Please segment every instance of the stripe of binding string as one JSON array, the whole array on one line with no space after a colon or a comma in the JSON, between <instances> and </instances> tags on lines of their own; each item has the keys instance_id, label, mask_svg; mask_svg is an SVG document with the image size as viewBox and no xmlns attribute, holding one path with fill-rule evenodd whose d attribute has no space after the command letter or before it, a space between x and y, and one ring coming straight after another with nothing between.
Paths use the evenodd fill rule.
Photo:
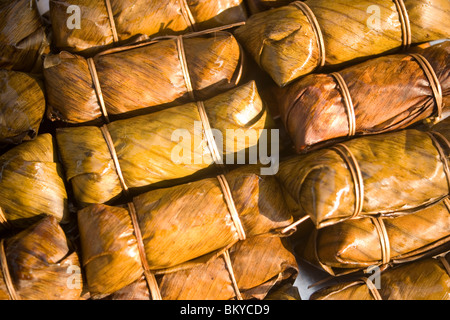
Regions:
<instances>
[{"instance_id":1,"label":"stripe of binding string","mask_svg":"<svg viewBox=\"0 0 450 320\"><path fill-rule=\"evenodd\" d=\"M179 0L181 12L183 16L183 17L187 23L189 28L192 32L197 31L195 18L194 18L192 13L186 0Z\"/></svg>"},{"instance_id":2,"label":"stripe of binding string","mask_svg":"<svg viewBox=\"0 0 450 320\"><path fill-rule=\"evenodd\" d=\"M348 87L345 82L345 81L342 76L338 73L336 72L329 74L334 77L340 88L340 90L342 94L344 105L346 109L348 118L349 127L349 131L348 136L354 136L356 133L356 120L355 116L354 107Z\"/></svg>"},{"instance_id":3,"label":"stripe of binding string","mask_svg":"<svg viewBox=\"0 0 450 320\"><path fill-rule=\"evenodd\" d=\"M110 122L104 101L100 84L97 72L93 58L88 58L87 61L88 66L94 86L95 91L100 107L103 116L107 124Z\"/></svg>"},{"instance_id":4,"label":"stripe of binding string","mask_svg":"<svg viewBox=\"0 0 450 320\"><path fill-rule=\"evenodd\" d=\"M148 264L141 232L139 225L137 214L134 204L132 202L128 202L128 207L134 231L136 237L139 254L142 266L144 270L144 274L149 290L152 300L162 300L161 294L155 277L153 273L152 273Z\"/></svg>"},{"instance_id":5,"label":"stripe of binding string","mask_svg":"<svg viewBox=\"0 0 450 320\"><path fill-rule=\"evenodd\" d=\"M114 20L114 16L112 11L112 7L110 1L111 0L105 0L105 4L107 12L108 18L109 20L114 42L118 42L119 41L116 26Z\"/></svg>"},{"instance_id":6,"label":"stripe of binding string","mask_svg":"<svg viewBox=\"0 0 450 320\"><path fill-rule=\"evenodd\" d=\"M128 196L128 187L125 182L116 151L114 145L114 143L107 127L107 125L103 125L101 128L101 131L106 142L112 158L122 189L124 194Z\"/></svg>"},{"instance_id":7,"label":"stripe of binding string","mask_svg":"<svg viewBox=\"0 0 450 320\"><path fill-rule=\"evenodd\" d=\"M450 265L448 261L446 260L445 256L442 255L438 257L439 260L443 265L449 276L450 276Z\"/></svg>"},{"instance_id":8,"label":"stripe of binding string","mask_svg":"<svg viewBox=\"0 0 450 320\"><path fill-rule=\"evenodd\" d=\"M14 288L12 280L7 263L6 254L5 255L4 244L4 239L0 239L0 260L1 270L7 289L9 295L12 300L20 300L20 298L16 292Z\"/></svg>"},{"instance_id":9,"label":"stripe of binding string","mask_svg":"<svg viewBox=\"0 0 450 320\"><path fill-rule=\"evenodd\" d=\"M371 219L376 228L379 238L381 246L381 250L382 264L385 265L389 263L390 259L390 244L389 239L385 225L383 219L380 217L371 217Z\"/></svg>"},{"instance_id":10,"label":"stripe of binding string","mask_svg":"<svg viewBox=\"0 0 450 320\"><path fill-rule=\"evenodd\" d=\"M408 54L416 60L423 70L432 90L434 99L436 104L436 110L435 121L439 121L442 117L443 107L443 100L442 89L438 78L433 68L426 58L420 54L412 53L413 54Z\"/></svg>"},{"instance_id":11,"label":"stripe of binding string","mask_svg":"<svg viewBox=\"0 0 450 320\"><path fill-rule=\"evenodd\" d=\"M182 37L181 35L176 37L177 49L180 63L183 75L185 82L186 88L191 100L194 101L195 97L193 88L188 68L187 63L183 41L183 35Z\"/></svg>"},{"instance_id":12,"label":"stripe of binding string","mask_svg":"<svg viewBox=\"0 0 450 320\"><path fill-rule=\"evenodd\" d=\"M394 0L395 5L397 9L399 16L399 20L401 24L402 34L402 48L405 50L409 49L412 39L410 23L409 16L405 5L403 0Z\"/></svg>"},{"instance_id":13,"label":"stripe of binding string","mask_svg":"<svg viewBox=\"0 0 450 320\"><path fill-rule=\"evenodd\" d=\"M383 300L378 290L371 280L367 278L362 278L362 281L364 281L375 300Z\"/></svg>"},{"instance_id":14,"label":"stripe of binding string","mask_svg":"<svg viewBox=\"0 0 450 320\"><path fill-rule=\"evenodd\" d=\"M427 133L433 142L433 143L437 150L443 164L444 173L445 173L447 180L449 191L450 193L450 168L444 148L440 142L441 140L443 144L444 144L446 149L450 151L450 142L441 134L437 132L431 131L427 132Z\"/></svg>"},{"instance_id":15,"label":"stripe of binding string","mask_svg":"<svg viewBox=\"0 0 450 320\"><path fill-rule=\"evenodd\" d=\"M237 284L237 283L233 269L228 249L223 254L227 269L229 273L232 283L234 291L235 291L236 297L239 300L243 300L241 293Z\"/></svg>"},{"instance_id":16,"label":"stripe of binding string","mask_svg":"<svg viewBox=\"0 0 450 320\"><path fill-rule=\"evenodd\" d=\"M358 217L361 212L362 212L364 196L364 187L362 175L360 168L356 159L351 151L348 147L343 144L337 144L330 149L337 152L343 159L346 163L348 167L352 177L354 183L355 197L355 209L350 219Z\"/></svg>"},{"instance_id":17,"label":"stripe of binding string","mask_svg":"<svg viewBox=\"0 0 450 320\"><path fill-rule=\"evenodd\" d=\"M305 3L300 1L292 2L292 6L293 5L300 9L308 19L312 26L316 35L317 40L319 49L319 61L318 66L319 68L324 66L326 61L326 57L324 39L322 31L318 21L315 15L308 5Z\"/></svg>"}]
</instances>

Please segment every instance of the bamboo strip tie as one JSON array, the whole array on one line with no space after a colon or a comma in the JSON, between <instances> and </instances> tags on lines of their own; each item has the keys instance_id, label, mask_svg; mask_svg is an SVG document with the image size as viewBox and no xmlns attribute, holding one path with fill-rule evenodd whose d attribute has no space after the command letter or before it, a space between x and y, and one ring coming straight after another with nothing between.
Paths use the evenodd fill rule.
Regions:
<instances>
[{"instance_id":1,"label":"bamboo strip tie","mask_svg":"<svg viewBox=\"0 0 450 320\"><path fill-rule=\"evenodd\" d=\"M189 72L183 41L183 35L182 37L181 35L176 37L177 49L179 59L181 68L185 82L186 88L191 100L195 100L195 97L193 88Z\"/></svg>"},{"instance_id":2,"label":"bamboo strip tie","mask_svg":"<svg viewBox=\"0 0 450 320\"><path fill-rule=\"evenodd\" d=\"M317 40L319 49L319 58L318 69L324 66L326 62L326 56L324 39L322 31L319 23L314 13L306 3L300 1L296 1L291 4L293 5L302 11L307 18L311 24L313 28L316 35Z\"/></svg>"},{"instance_id":3,"label":"bamboo strip tie","mask_svg":"<svg viewBox=\"0 0 450 320\"><path fill-rule=\"evenodd\" d=\"M237 299L239 300L243 300L242 296L237 283L233 269L229 252L227 249L223 254L226 265L228 271L232 282L233 288L236 294Z\"/></svg>"},{"instance_id":4,"label":"bamboo strip tie","mask_svg":"<svg viewBox=\"0 0 450 320\"><path fill-rule=\"evenodd\" d=\"M450 168L444 149L441 144L440 145L439 138L443 142L448 150L450 150L450 142L441 134L437 132L431 131L427 132L438 152L440 157L443 164L444 173L445 173L447 180L449 191L450 193Z\"/></svg>"},{"instance_id":5,"label":"bamboo strip tie","mask_svg":"<svg viewBox=\"0 0 450 320\"><path fill-rule=\"evenodd\" d=\"M0 206L0 225L8 226L9 223L8 222L2 208Z\"/></svg>"},{"instance_id":6,"label":"bamboo strip tie","mask_svg":"<svg viewBox=\"0 0 450 320\"><path fill-rule=\"evenodd\" d=\"M383 219L380 217L371 217L371 219L376 228L376 230L378 234L381 246L382 265L387 265L390 261L390 244L389 239L385 225Z\"/></svg>"},{"instance_id":7,"label":"bamboo strip tie","mask_svg":"<svg viewBox=\"0 0 450 320\"><path fill-rule=\"evenodd\" d=\"M105 4L107 12L108 18L109 20L114 42L118 42L119 41L116 26L114 20L114 16L112 11L112 7L110 1L111 0L105 0Z\"/></svg>"},{"instance_id":8,"label":"bamboo strip tie","mask_svg":"<svg viewBox=\"0 0 450 320\"><path fill-rule=\"evenodd\" d=\"M106 142L115 167L116 172L118 176L124 195L128 195L129 189L125 181L121 168L117 154L114 145L114 143L107 127L107 125L103 125L100 129Z\"/></svg>"},{"instance_id":9,"label":"bamboo strip tie","mask_svg":"<svg viewBox=\"0 0 450 320\"><path fill-rule=\"evenodd\" d=\"M195 19L186 0L179 0L181 12L185 21L186 21L189 28L192 32L198 31L197 30L197 28Z\"/></svg>"},{"instance_id":10,"label":"bamboo strip tie","mask_svg":"<svg viewBox=\"0 0 450 320\"><path fill-rule=\"evenodd\" d=\"M429 83L432 90L434 99L436 104L436 114L433 122L437 122L441 120L443 111L443 101L442 88L440 84L439 80L432 66L427 59L423 56L419 54L414 53L409 55L414 58L418 63L422 69Z\"/></svg>"},{"instance_id":11,"label":"bamboo strip tie","mask_svg":"<svg viewBox=\"0 0 450 320\"><path fill-rule=\"evenodd\" d=\"M411 44L412 40L411 30L409 16L405 5L403 0L394 0L395 5L399 14L399 20L401 24L402 36L402 46L403 50L408 50Z\"/></svg>"},{"instance_id":12,"label":"bamboo strip tie","mask_svg":"<svg viewBox=\"0 0 450 320\"><path fill-rule=\"evenodd\" d=\"M98 102L99 103L101 112L107 124L108 123L110 122L108 115L108 114L104 101L100 83L98 76L98 75L93 58L88 58L87 61L88 66L90 73L94 86L95 91Z\"/></svg>"},{"instance_id":13,"label":"bamboo strip tie","mask_svg":"<svg viewBox=\"0 0 450 320\"><path fill-rule=\"evenodd\" d=\"M383 300L378 290L375 285L374 285L370 279L366 278L362 278L362 281L364 281L375 300Z\"/></svg>"},{"instance_id":14,"label":"bamboo strip tie","mask_svg":"<svg viewBox=\"0 0 450 320\"><path fill-rule=\"evenodd\" d=\"M348 116L349 130L348 136L350 137L355 135L356 133L356 119L355 114L354 107L348 86L346 85L345 81L341 75L337 72L334 72L330 74L333 78L334 77L340 88L341 93L343 98L344 105Z\"/></svg>"},{"instance_id":15,"label":"bamboo strip tie","mask_svg":"<svg viewBox=\"0 0 450 320\"><path fill-rule=\"evenodd\" d=\"M12 280L7 263L6 254L5 255L4 244L4 239L0 239L0 261L1 269L3 276L7 289L9 295L12 300L21 300L14 287Z\"/></svg>"},{"instance_id":16,"label":"bamboo strip tie","mask_svg":"<svg viewBox=\"0 0 450 320\"><path fill-rule=\"evenodd\" d=\"M154 274L151 271L147 259L145 251L144 244L141 232L135 207L133 203L129 201L128 206L134 232L136 237L139 254L142 266L144 270L144 274L149 290L152 300L162 300L161 294Z\"/></svg>"},{"instance_id":17,"label":"bamboo strip tie","mask_svg":"<svg viewBox=\"0 0 450 320\"><path fill-rule=\"evenodd\" d=\"M450 265L448 261L446 260L445 256L442 256L442 255L438 257L439 260L443 265L449 276L450 276Z\"/></svg>"},{"instance_id":18,"label":"bamboo strip tie","mask_svg":"<svg viewBox=\"0 0 450 320\"><path fill-rule=\"evenodd\" d=\"M364 184L361 170L357 161L355 157L349 148L343 144L339 143L330 149L337 152L343 159L346 163L348 167L352 177L354 183L355 199L355 208L350 220L358 217L362 211L364 199Z\"/></svg>"}]
</instances>

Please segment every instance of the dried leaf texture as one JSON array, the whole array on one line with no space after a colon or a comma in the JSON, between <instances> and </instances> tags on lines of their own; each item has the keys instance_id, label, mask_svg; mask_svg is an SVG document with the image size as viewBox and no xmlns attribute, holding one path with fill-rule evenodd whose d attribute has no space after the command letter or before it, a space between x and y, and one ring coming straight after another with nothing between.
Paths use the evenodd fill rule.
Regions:
<instances>
[{"instance_id":1,"label":"dried leaf texture","mask_svg":"<svg viewBox=\"0 0 450 320\"><path fill-rule=\"evenodd\" d=\"M50 51L50 43L44 26L43 26L39 12L34 1L24 0L16 0L12 1L6 0L0 1L0 68L3 69L27 72L38 72L42 71L43 55Z\"/></svg>"},{"instance_id":2,"label":"dried leaf texture","mask_svg":"<svg viewBox=\"0 0 450 320\"><path fill-rule=\"evenodd\" d=\"M247 0L245 1L248 7L251 14L254 14L262 11L266 11L275 8L288 5L293 2L295 1L293 0Z\"/></svg>"},{"instance_id":3,"label":"dried leaf texture","mask_svg":"<svg viewBox=\"0 0 450 320\"><path fill-rule=\"evenodd\" d=\"M18 144L25 140L34 139L37 135L45 113L46 104L43 90L40 83L36 78L26 73L4 70L0 70L0 144Z\"/></svg>"},{"instance_id":4,"label":"dried leaf texture","mask_svg":"<svg viewBox=\"0 0 450 320\"><path fill-rule=\"evenodd\" d=\"M448 112L450 88L450 40L419 51L421 55L425 57L432 67L439 81L442 93L443 107L440 112L430 82L424 70L414 57L406 54L396 54L377 58L338 71L348 88L354 112L355 132L357 136L387 132L406 128L423 120L443 114ZM352 136L349 112L345 103L343 91L333 74L312 74L304 77L283 88L283 93L279 95L281 117L298 153L304 152L324 145L338 139L342 140Z\"/></svg>"},{"instance_id":5,"label":"dried leaf texture","mask_svg":"<svg viewBox=\"0 0 450 320\"><path fill-rule=\"evenodd\" d=\"M120 168L126 185L132 192L137 191L142 192L149 187L174 185L213 171L215 168L210 147L204 134L204 130L197 103L190 103L150 114L110 123L106 127L112 139ZM93 126L62 128L57 130L56 136L66 174L67 181L72 184L75 198L80 206L95 203L106 203L121 197L123 188L108 145L100 128ZM222 151L223 163L230 164L224 155L228 152L232 154L242 154L248 158L245 154L258 147L262 129L273 129L273 123L259 95L254 80L246 84L204 101L204 107L211 127L221 133L223 142L223 149L217 141L218 151ZM235 139L235 135L229 134L226 130L239 130L250 131L256 134L248 135L248 139ZM238 162L233 160L234 165Z\"/></svg>"},{"instance_id":6,"label":"dried leaf texture","mask_svg":"<svg viewBox=\"0 0 450 320\"><path fill-rule=\"evenodd\" d=\"M108 13L106 1L78 0L50 0L50 19L54 29L53 38L54 43L59 49L84 55L90 55L107 47L122 43L137 35L143 35L151 37L171 35L175 35L233 24L246 21L247 16L243 0L208 0L204 1L182 0L171 0L167 1L151 0L128 1L118 0L109 0L111 7L111 14ZM73 15L79 12L79 16L73 16L73 19L79 18L80 26L68 26L67 21ZM76 6L80 11L70 11L71 6ZM114 36L114 28L117 34L117 40Z\"/></svg>"},{"instance_id":7,"label":"dried leaf texture","mask_svg":"<svg viewBox=\"0 0 450 320\"><path fill-rule=\"evenodd\" d=\"M294 4L277 8L252 15L245 24L235 31L235 35L262 69L266 71L279 86L283 86L300 77L317 70L325 57L324 66L340 66L347 63L354 63L373 56L400 50L406 33L402 31L401 14L392 0L360 0L356 1L342 0L332 2L324 0L303 1L314 14L323 38L324 50L320 50L318 33L308 17ZM412 44L450 38L450 3L445 0L404 0L409 21Z\"/></svg>"},{"instance_id":8,"label":"dried leaf texture","mask_svg":"<svg viewBox=\"0 0 450 320\"><path fill-rule=\"evenodd\" d=\"M321 227L340 222L353 216L358 200L356 191L363 189L363 194L360 198L362 206L358 216L363 217L381 214L388 215L403 214L422 206L436 202L449 194L448 162L450 149L444 141L433 139L429 132L415 129L407 129L399 131L356 138L342 143L353 155L361 173L361 182L353 177L349 163L332 147L316 150L304 155L298 155L281 163L278 175L282 184L296 202L300 215L308 215L317 227ZM449 140L448 130L440 130L434 128L434 132L442 133L443 139Z\"/></svg>"},{"instance_id":9,"label":"dried leaf texture","mask_svg":"<svg viewBox=\"0 0 450 320\"><path fill-rule=\"evenodd\" d=\"M54 216L46 216L26 229L11 237L3 240L5 256L6 260L1 262L6 264L13 288L7 288L4 273L0 272L0 300L11 300L9 290L14 291L20 300L79 300L82 292L82 276L77 254L69 248L66 237L63 230ZM72 269L79 272L71 272Z\"/></svg>"},{"instance_id":10,"label":"dried leaf texture","mask_svg":"<svg viewBox=\"0 0 450 320\"><path fill-rule=\"evenodd\" d=\"M362 269L375 265L382 265L383 261L383 242L389 246L388 257L384 258L390 263L396 264L405 261L417 260L423 256L441 248L450 240L450 203L448 198L411 214L395 217L386 217L377 219L385 226L386 235L380 232L373 218L353 219L313 231L305 247L299 246L299 252L306 260L332 274L347 273Z\"/></svg>"},{"instance_id":11,"label":"dried leaf texture","mask_svg":"<svg viewBox=\"0 0 450 320\"><path fill-rule=\"evenodd\" d=\"M381 273L380 281L381 285L378 291L381 299L386 300L449 300L450 296L450 272L444 265L445 263L439 258L427 258L390 269ZM364 281L354 281L324 288L314 293L310 298L312 300L374 300L374 297ZM450 260L450 256L448 253L445 258L448 264Z\"/></svg>"},{"instance_id":12,"label":"dried leaf texture","mask_svg":"<svg viewBox=\"0 0 450 320\"><path fill-rule=\"evenodd\" d=\"M68 198L64 183L64 176L60 165L57 161L56 152L52 136L48 134L41 134L31 141L24 142L0 156L0 208L7 221L1 224L0 228L10 226L20 228L28 226L42 215L51 215L61 222L68 222Z\"/></svg>"},{"instance_id":13,"label":"dried leaf texture","mask_svg":"<svg viewBox=\"0 0 450 320\"><path fill-rule=\"evenodd\" d=\"M241 49L235 38L229 32L212 32L204 35L183 37L183 43L189 79L183 72L180 48L176 38L156 41L152 41L105 51L93 58L107 115L111 117L136 115L137 112L146 113L154 111L156 106L160 108L189 102L193 100L188 91L187 82L191 83L195 99L207 99L235 87L241 79L243 63ZM66 52L61 53L47 56L44 65L44 74L48 106L47 116L51 119L76 124L97 120L104 116L86 58Z\"/></svg>"},{"instance_id":14,"label":"dried leaf texture","mask_svg":"<svg viewBox=\"0 0 450 320\"><path fill-rule=\"evenodd\" d=\"M187 266L176 271L158 272L156 276L162 300L228 300L237 299L237 291L243 300L254 299L263 299L267 298L293 300L297 297L295 290L291 289L285 289L285 287L291 287L298 273L298 267L290 245L286 239L268 235L259 235L237 243L228 250L231 264L227 264L223 253L191 266ZM110 300L150 300L150 293L144 278L142 278L104 298ZM232 277L236 279L237 289L232 284ZM286 291L273 291L282 289Z\"/></svg>"},{"instance_id":15,"label":"dried leaf texture","mask_svg":"<svg viewBox=\"0 0 450 320\"><path fill-rule=\"evenodd\" d=\"M133 200L140 232L142 236L146 259L151 271L157 274L167 273L201 264L217 255L217 251L231 246L240 240L236 222L232 217L222 189L217 178L209 178L169 188L153 190L136 197ZM78 223L80 231L82 262L85 269L90 293L94 296L101 297L111 294L140 279L143 274L135 233L129 209L125 206L114 207L105 205L95 204L78 211ZM278 182L274 176L260 176L258 167L242 167L225 174L239 218L247 239L264 234L269 234L273 237L279 236L279 230L291 224L293 220L291 213L286 204ZM260 271L264 276L263 283L275 275L268 277L264 268L269 268L271 264L270 259L261 259L244 250L246 255L241 259L249 259L247 267L256 262L268 261L257 269L250 268L251 274L244 276L240 281L240 288L246 289L254 285L246 283L252 279L251 273L256 279ZM215 295L214 290L221 290L220 287L209 285L211 292L196 286L191 291L176 284L178 293L172 289L166 291L173 299L195 295ZM235 266L235 274L248 274L244 266L240 269ZM180 272L175 278L186 277ZM260 248L267 248L270 252L270 246L264 245ZM278 258L274 253L273 262ZM224 280L229 282L229 275ZM216 281L223 281L222 276ZM207 276L204 281L211 279Z\"/></svg>"}]
</instances>

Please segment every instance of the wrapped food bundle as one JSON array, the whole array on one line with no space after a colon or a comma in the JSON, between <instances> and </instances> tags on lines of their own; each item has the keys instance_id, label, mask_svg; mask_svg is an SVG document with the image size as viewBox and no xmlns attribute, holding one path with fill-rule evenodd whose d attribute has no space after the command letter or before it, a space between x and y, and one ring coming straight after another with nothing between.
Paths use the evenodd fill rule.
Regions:
<instances>
[{"instance_id":1,"label":"wrapped food bundle","mask_svg":"<svg viewBox=\"0 0 450 320\"><path fill-rule=\"evenodd\" d=\"M94 204L78 211L78 223L80 234L82 264L86 273L86 278L90 293L93 298L105 297L137 281L144 275L153 298L158 297L158 292L163 293L165 284L168 289L165 294L175 298L198 295L208 295L208 290L199 286L185 289L178 283L187 281L185 273L168 274L176 271L205 262L242 240L248 240L259 235L270 235L270 238L249 243L264 244L260 248L264 251L263 259L247 250L243 251L245 265L240 268L233 265L234 273L244 276L239 288L250 290L254 285L245 281L259 278L258 285L276 277L281 271L279 261L281 247L277 244L267 245L266 241L273 242L275 238L290 235L282 231L293 224L291 212L287 206L278 181L274 175L260 175L258 166L245 166L224 174L173 187L153 190L135 197L127 205L113 206L102 204ZM158 291L155 275L165 273ZM256 268L250 267L254 262L268 261L267 265ZM225 298L233 298L235 293L233 290L223 289L222 295L232 295ZM269 273L265 268L272 266L272 262L276 267L276 273ZM192 276L195 280L197 271L192 271ZM223 281L224 277L217 277L217 281ZM208 264L200 268L209 269ZM216 262L223 266L223 260ZM250 274L244 271L248 266ZM208 286L212 290L222 290ZM229 281L228 274L225 281Z\"/></svg>"},{"instance_id":2,"label":"wrapped food bundle","mask_svg":"<svg viewBox=\"0 0 450 320\"><path fill-rule=\"evenodd\" d=\"M48 55L44 62L44 75L46 87L48 110L47 114L50 119L74 124L90 122L103 117L105 122L109 122L109 117L133 113L154 111L156 106L169 106L209 98L237 86L243 71L243 53L236 39L229 32L208 32L152 41L145 41L133 45L107 50L89 59L63 51L54 55Z\"/></svg>"},{"instance_id":3,"label":"wrapped food bundle","mask_svg":"<svg viewBox=\"0 0 450 320\"><path fill-rule=\"evenodd\" d=\"M18 144L25 140L32 139L36 137L45 113L46 104L43 90L40 83L36 78L26 73L6 70L0 70L0 145L14 144Z\"/></svg>"},{"instance_id":4,"label":"wrapped food bundle","mask_svg":"<svg viewBox=\"0 0 450 320\"><path fill-rule=\"evenodd\" d=\"M155 36L174 35L208 29L238 23L245 22L247 15L243 0L205 0L201 1L183 0L171 0L167 1L151 0L130 1L116 0L97 1L85 0L50 0L50 18L54 32L53 41L58 48L66 51L88 55L106 47L122 43L137 35Z\"/></svg>"},{"instance_id":5,"label":"wrapped food bundle","mask_svg":"<svg viewBox=\"0 0 450 320\"><path fill-rule=\"evenodd\" d=\"M246 0L246 3L248 7L251 14L253 14L271 9L287 5L295 1L293 0Z\"/></svg>"},{"instance_id":6,"label":"wrapped food bundle","mask_svg":"<svg viewBox=\"0 0 450 320\"><path fill-rule=\"evenodd\" d=\"M55 217L47 215L24 230L11 237L0 239L0 300L80 300L83 289L82 277L78 255L69 248L65 234Z\"/></svg>"},{"instance_id":7,"label":"wrapped food bundle","mask_svg":"<svg viewBox=\"0 0 450 320\"><path fill-rule=\"evenodd\" d=\"M67 180L72 184L75 198L79 206L96 203L106 203L136 191L142 192L149 188L173 185L184 182L188 179L197 178L216 169L215 165L239 164L239 157L255 149L264 147L269 140L267 130L271 130L273 123L259 95L254 80L203 102L191 103L170 108L150 114L113 122L101 127L87 126L57 129L56 136ZM237 130L241 130L241 139ZM213 128L216 136L212 136Z\"/></svg>"},{"instance_id":8,"label":"wrapped food bundle","mask_svg":"<svg viewBox=\"0 0 450 320\"><path fill-rule=\"evenodd\" d=\"M379 288L376 287L374 281L366 278L359 280L342 283L324 288L312 294L310 300L450 300L450 255L448 253L431 258L423 259L382 271L379 281Z\"/></svg>"},{"instance_id":9,"label":"wrapped food bundle","mask_svg":"<svg viewBox=\"0 0 450 320\"><path fill-rule=\"evenodd\" d=\"M414 44L450 38L450 3L446 0L405 0L401 1L383 0L360 0L356 1L346 0L331 1L323 0L310 0L308 1L296 1L289 5L251 15L245 25L235 30L234 34L262 69L270 75L277 85L281 87L304 75L316 71L322 67L334 67L349 63L355 63L372 56L389 53Z\"/></svg>"},{"instance_id":10,"label":"wrapped food bundle","mask_svg":"<svg viewBox=\"0 0 450 320\"><path fill-rule=\"evenodd\" d=\"M393 216L408 213L426 205L434 203L449 195L450 181L449 161L450 153L450 131L436 128L429 131L409 129L393 132L356 138L340 143L328 148L319 149L303 155L298 155L281 162L277 175L286 190L296 204L299 216L309 217L316 227L320 228L350 219L380 215L385 216Z\"/></svg>"},{"instance_id":11,"label":"wrapped food bundle","mask_svg":"<svg viewBox=\"0 0 450 320\"><path fill-rule=\"evenodd\" d=\"M155 272L155 277L158 285L157 294L164 300L225 300L236 299L240 300L259 299L266 299L271 291L276 289L280 286L285 287L293 283L298 273L298 269L296 261L289 243L286 239L270 235L259 235L237 243L228 249L218 251L214 257L197 261L193 265L178 266L177 270L164 270ZM143 277L109 296L104 299L121 300L147 300L152 297L151 293ZM291 289L284 292L275 292L271 294L273 298L283 297L287 300L292 300L297 297L295 290Z\"/></svg>"},{"instance_id":12,"label":"wrapped food bundle","mask_svg":"<svg viewBox=\"0 0 450 320\"><path fill-rule=\"evenodd\" d=\"M313 74L305 76L282 89L283 94L280 94L280 113L284 124L295 146L297 152L304 152L324 145L339 139L403 129L422 120L439 121L448 110L450 103L450 40L421 50L417 50L411 54L397 54L380 57L328 74Z\"/></svg>"},{"instance_id":13,"label":"wrapped food bundle","mask_svg":"<svg viewBox=\"0 0 450 320\"><path fill-rule=\"evenodd\" d=\"M40 72L42 68L42 56L50 51L50 45L45 28L42 23L40 14L34 0L0 0L0 68L3 69L27 72Z\"/></svg>"},{"instance_id":14,"label":"wrapped food bundle","mask_svg":"<svg viewBox=\"0 0 450 320\"><path fill-rule=\"evenodd\" d=\"M8 227L20 228L27 227L42 215L52 215L61 223L68 222L68 199L60 164L57 161L57 156L52 136L48 134L40 134L33 140L25 142L9 150L0 157L0 229Z\"/></svg>"},{"instance_id":15,"label":"wrapped food bundle","mask_svg":"<svg viewBox=\"0 0 450 320\"><path fill-rule=\"evenodd\" d=\"M377 217L353 219L320 229L315 229L311 234L309 239L305 245L299 245L299 254L303 259L333 275L349 273L376 265L392 265L419 259L425 255L429 255L443 249L450 241L450 200L448 197L435 204L428 206L413 213L397 217Z\"/></svg>"}]
</instances>

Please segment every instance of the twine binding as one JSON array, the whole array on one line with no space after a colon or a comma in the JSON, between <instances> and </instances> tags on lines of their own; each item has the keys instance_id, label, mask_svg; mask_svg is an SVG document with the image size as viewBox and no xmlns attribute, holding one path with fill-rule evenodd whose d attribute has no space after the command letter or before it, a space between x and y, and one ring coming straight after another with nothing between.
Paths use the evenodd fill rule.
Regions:
<instances>
[{"instance_id":1,"label":"twine binding","mask_svg":"<svg viewBox=\"0 0 450 320\"><path fill-rule=\"evenodd\" d=\"M399 20L401 24L402 36L402 46L403 50L408 50L411 44L412 40L411 30L409 16L405 5L403 0L394 0L395 5L397 9L399 16Z\"/></svg>"},{"instance_id":2,"label":"twine binding","mask_svg":"<svg viewBox=\"0 0 450 320\"><path fill-rule=\"evenodd\" d=\"M112 6L111 5L110 0L105 0L105 4L107 12L108 18L109 20L114 42L118 42L119 41L116 27L112 10Z\"/></svg>"},{"instance_id":3,"label":"twine binding","mask_svg":"<svg viewBox=\"0 0 450 320\"><path fill-rule=\"evenodd\" d=\"M351 174L354 183L355 197L355 209L350 219L357 218L362 211L364 199L364 184L361 170L356 159L351 151L348 147L343 144L339 143L330 149L337 152L343 159L347 165Z\"/></svg>"},{"instance_id":4,"label":"twine binding","mask_svg":"<svg viewBox=\"0 0 450 320\"><path fill-rule=\"evenodd\" d=\"M154 274L151 271L147 260L143 241L141 231L139 227L138 219L135 207L133 203L129 201L128 206L134 232L136 237L139 254L142 266L144 270L144 274L149 290L152 300L162 300L161 294Z\"/></svg>"},{"instance_id":5,"label":"twine binding","mask_svg":"<svg viewBox=\"0 0 450 320\"><path fill-rule=\"evenodd\" d=\"M302 11L312 25L315 32L318 44L319 50L319 60L318 67L320 68L324 66L326 61L325 46L323 34L321 30L320 25L314 13L306 3L300 1L296 1L292 3L292 4Z\"/></svg>"},{"instance_id":6,"label":"twine binding","mask_svg":"<svg viewBox=\"0 0 450 320\"><path fill-rule=\"evenodd\" d=\"M432 90L434 99L436 104L436 115L431 118L432 123L436 123L442 119L443 107L443 101L442 88L440 84L439 80L432 66L426 58L420 54L413 53L409 55L414 58L423 70Z\"/></svg>"},{"instance_id":7,"label":"twine binding","mask_svg":"<svg viewBox=\"0 0 450 320\"><path fill-rule=\"evenodd\" d=\"M390 259L390 244L389 239L385 225L383 219L380 217L371 217L371 220L375 226L378 234L381 246L382 265L385 265L389 263Z\"/></svg>"},{"instance_id":8,"label":"twine binding","mask_svg":"<svg viewBox=\"0 0 450 320\"><path fill-rule=\"evenodd\" d=\"M237 283L233 269L229 252L230 251L226 250L225 251L223 254L226 265L228 271L232 282L233 288L236 294L237 299L239 300L243 300L241 293L237 284Z\"/></svg>"},{"instance_id":9,"label":"twine binding","mask_svg":"<svg viewBox=\"0 0 450 320\"><path fill-rule=\"evenodd\" d=\"M370 279L366 278L362 278L362 279L365 283L375 300L383 300L378 290L375 286Z\"/></svg>"},{"instance_id":10,"label":"twine binding","mask_svg":"<svg viewBox=\"0 0 450 320\"><path fill-rule=\"evenodd\" d=\"M107 144L112 159L122 188L124 194L127 195L128 193L128 187L125 182L116 151L114 145L114 143L107 127L107 125L103 125L100 129Z\"/></svg>"},{"instance_id":11,"label":"twine binding","mask_svg":"<svg viewBox=\"0 0 450 320\"><path fill-rule=\"evenodd\" d=\"M9 295L12 300L20 300L20 298L14 288L14 287L10 273L8 268L6 256L4 248L4 239L0 239L0 261L1 269L3 276L7 289Z\"/></svg>"},{"instance_id":12,"label":"twine binding","mask_svg":"<svg viewBox=\"0 0 450 320\"><path fill-rule=\"evenodd\" d=\"M343 100L347 113L348 116L349 130L348 136L354 136L356 133L356 119L354 109L354 107L348 86L346 85L345 81L341 75L337 72L334 72L330 74L335 79L338 84L339 85Z\"/></svg>"},{"instance_id":13,"label":"twine binding","mask_svg":"<svg viewBox=\"0 0 450 320\"><path fill-rule=\"evenodd\" d=\"M89 58L85 61L87 61L88 66L93 83L98 102L99 103L101 112L107 124L110 122L106 108L104 101L100 84L97 72L93 58Z\"/></svg>"},{"instance_id":14,"label":"twine binding","mask_svg":"<svg viewBox=\"0 0 450 320\"><path fill-rule=\"evenodd\" d=\"M448 185L449 190L450 192L450 169L449 165L444 149L439 141L440 139L449 151L450 149L450 142L441 134L437 132L431 131L427 132L427 133L433 142L434 145L438 152L440 157L443 164L444 173L445 173Z\"/></svg>"}]
</instances>

